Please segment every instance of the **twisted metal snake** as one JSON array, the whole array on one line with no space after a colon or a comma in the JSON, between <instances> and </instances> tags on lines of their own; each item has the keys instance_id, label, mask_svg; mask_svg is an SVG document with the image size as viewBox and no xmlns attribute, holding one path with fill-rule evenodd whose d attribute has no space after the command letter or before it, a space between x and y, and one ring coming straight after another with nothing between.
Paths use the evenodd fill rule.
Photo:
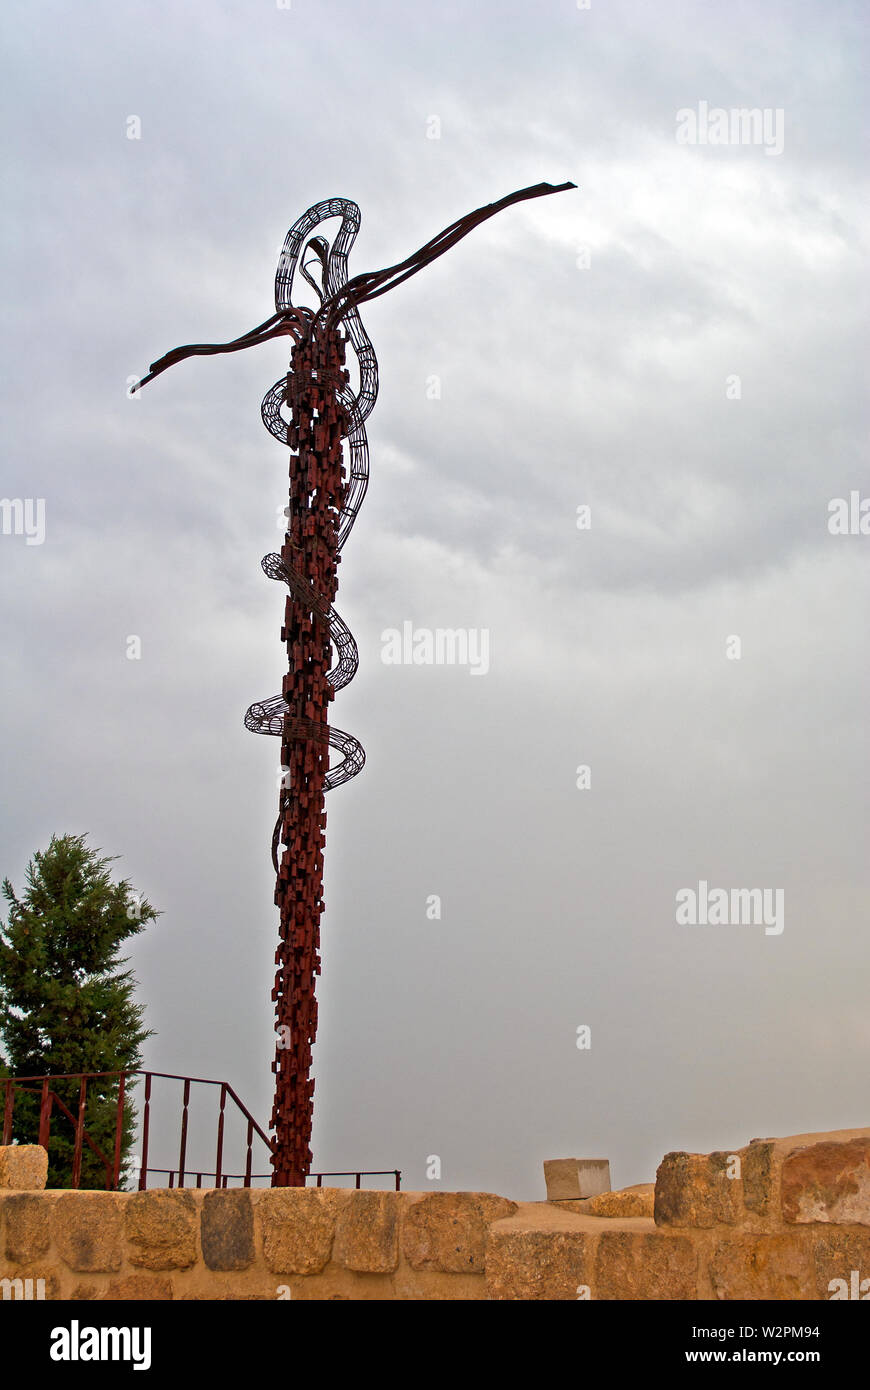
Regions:
<instances>
[{"instance_id":1,"label":"twisted metal snake","mask_svg":"<svg viewBox=\"0 0 870 1390\"><path fill-rule=\"evenodd\" d=\"M359 315L359 305L388 291L447 251L479 224L514 203L576 187L568 182L557 186L543 183L522 189L458 219L404 261L380 271L365 273L348 281L348 256L362 221L358 204L345 198L326 199L310 207L289 229L279 260L275 283L275 315L239 338L225 344L201 344L180 346L151 365L149 373L132 388L134 392L168 367L188 357L238 351L282 335L292 336L298 345L344 325L357 360L361 385L355 394L346 379L337 378L332 384L347 427L343 432L349 444L348 479L339 517L337 551L341 550L352 529L368 485L369 461L365 422L375 403L378 391L377 359ZM273 551L260 561L267 576L281 582L326 625L338 659L326 676L335 692L348 684L359 666L356 641L338 614L299 572ZM250 705L244 723L251 732L280 736L294 735L302 739L322 736L322 727L303 719L289 719L286 699L280 694ZM353 779L364 766L365 752L356 737L330 725L328 733L329 746L342 754L341 762L325 774L324 791ZM292 391L292 367L265 395L260 408L265 427L280 443L289 444L291 427L280 412ZM292 305L292 288L297 269L319 295L320 307L317 311ZM322 291L299 258L303 248L312 250L321 264ZM322 237L310 235L325 221L340 216L341 226L331 245ZM276 871L283 803L272 839L272 858Z\"/></svg>"},{"instance_id":2,"label":"twisted metal snake","mask_svg":"<svg viewBox=\"0 0 870 1390\"><path fill-rule=\"evenodd\" d=\"M275 308L282 315L293 311L292 294L293 282L303 246L311 246L321 263L324 295L308 271L304 258L299 270L323 301L337 295L347 285L347 258L362 221L357 203L338 197L314 204L290 227L280 256L275 283ZM377 359L354 302L342 317L358 363L360 386L355 395L347 381L335 381L336 395L345 414L349 455L348 480L339 516L336 552L340 552L350 533L369 484L369 458L365 422L376 401L378 389ZM335 692L347 686L358 669L358 648L350 630L333 607L315 593L306 577L274 552L263 557L261 564L266 576L284 583L327 627L338 658L326 677ZM251 705L244 718L248 731L282 737L289 733L310 738L315 730L308 720L287 721L287 703L282 693ZM350 781L365 765L365 751L357 738L330 724L328 731L328 745L343 755L340 762L326 773L324 792ZM290 445L290 429L280 410L292 391L292 368L267 391L260 408L265 427L281 444ZM323 238L307 239L322 222L339 215L342 224L330 248ZM286 798L281 802L272 840L272 863L278 873L278 848Z\"/></svg>"}]
</instances>

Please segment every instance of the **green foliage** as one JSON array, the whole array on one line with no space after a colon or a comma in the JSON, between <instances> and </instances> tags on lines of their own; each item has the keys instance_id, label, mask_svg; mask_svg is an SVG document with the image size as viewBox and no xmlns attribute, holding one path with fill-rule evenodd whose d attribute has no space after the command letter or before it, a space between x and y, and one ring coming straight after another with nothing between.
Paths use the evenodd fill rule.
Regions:
<instances>
[{"instance_id":1,"label":"green foliage","mask_svg":"<svg viewBox=\"0 0 870 1390\"><path fill-rule=\"evenodd\" d=\"M128 880L114 882L109 867L115 857L102 858L85 844L86 835L53 836L47 851L35 853L26 873L26 890L19 899L7 878L1 888L9 907L8 922L0 924L0 1030L3 1046L0 1071L14 1077L134 1070L141 1066L140 1045L152 1032L143 1027L144 1007L133 1002L135 980L119 953L122 943L160 915L149 903L135 894ZM114 1156L118 1084L116 1079L88 1082L85 1130L111 1164ZM75 1128L56 1103L51 1116L48 1186L71 1186ZM31 1083L36 1093L16 1094L13 1137L22 1143L37 1143L40 1105L38 1083ZM107 1182L104 1164L86 1143L83 1150L80 1186L103 1188ZM79 1081L55 1081L50 1087L75 1117L79 1111ZM122 1135L122 1173L128 1159L134 1133L135 1109L129 1096L125 1099Z\"/></svg>"}]
</instances>

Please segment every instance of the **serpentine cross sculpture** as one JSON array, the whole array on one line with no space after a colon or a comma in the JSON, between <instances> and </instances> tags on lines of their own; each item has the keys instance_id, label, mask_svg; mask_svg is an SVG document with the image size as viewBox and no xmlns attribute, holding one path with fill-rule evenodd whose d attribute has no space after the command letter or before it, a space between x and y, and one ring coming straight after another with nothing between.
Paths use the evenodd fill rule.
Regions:
<instances>
[{"instance_id":1,"label":"serpentine cross sculpture","mask_svg":"<svg viewBox=\"0 0 870 1390\"><path fill-rule=\"evenodd\" d=\"M302 1186L310 1170L314 1082L310 1071L318 1017L314 978L320 971L319 950L325 832L324 793L352 779L364 766L365 754L359 740L327 721L328 702L353 678L359 664L356 642L334 607L339 559L365 496L370 468L365 424L378 393L377 360L358 313L360 305L389 291L451 248L479 224L513 204L576 187L542 183L518 191L461 217L400 264L348 279L347 259L361 223L358 205L344 198L327 199L309 208L289 230L279 261L275 284L275 315L241 337L227 343L180 346L154 363L133 391L186 357L238 351L286 334L293 340L288 372L264 396L261 415L269 433L291 449L289 519L281 552L267 554L260 563L267 576L287 586L282 640L287 644L288 668L281 693L250 706L244 719L248 730L281 738L282 770L278 815L271 841L280 923L273 998L276 1018L275 1095L271 1124L274 1131L272 1186ZM318 308L292 304L296 269L316 293ZM354 390L344 361L348 341L356 358L360 386ZM314 232L323 222L340 217L340 227L332 242ZM341 758L331 767L328 749L332 748Z\"/></svg>"}]
</instances>

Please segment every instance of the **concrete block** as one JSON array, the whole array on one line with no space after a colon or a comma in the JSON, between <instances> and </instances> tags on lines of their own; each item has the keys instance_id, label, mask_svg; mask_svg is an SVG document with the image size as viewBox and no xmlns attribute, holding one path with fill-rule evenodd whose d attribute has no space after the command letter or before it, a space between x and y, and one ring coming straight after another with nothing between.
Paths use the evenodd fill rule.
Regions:
<instances>
[{"instance_id":1,"label":"concrete block","mask_svg":"<svg viewBox=\"0 0 870 1390\"><path fill-rule=\"evenodd\" d=\"M605 1159L568 1158L544 1161L544 1172L548 1201L587 1198L611 1191L609 1161Z\"/></svg>"}]
</instances>

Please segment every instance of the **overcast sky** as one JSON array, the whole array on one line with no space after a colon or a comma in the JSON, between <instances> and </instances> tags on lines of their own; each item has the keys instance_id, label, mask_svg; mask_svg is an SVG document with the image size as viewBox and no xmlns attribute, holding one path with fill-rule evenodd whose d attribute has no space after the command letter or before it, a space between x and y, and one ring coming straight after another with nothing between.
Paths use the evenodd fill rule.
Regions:
<instances>
[{"instance_id":1,"label":"overcast sky","mask_svg":"<svg viewBox=\"0 0 870 1390\"><path fill-rule=\"evenodd\" d=\"M417 277L361 310L380 364L381 394L369 421L371 487L342 559L338 608L360 642L360 670L331 715L367 748L363 775L329 795L313 1167L403 1169L403 1185L542 1198L544 1158L609 1157L614 1187L650 1180L664 1151L731 1149L754 1137L868 1124L868 558L859 507L870 494L862 388L867 366L866 7L858 3L494 3L413 5L306 1L6 3L5 307L3 499L44 499L44 543L0 534L3 760L0 868L20 888L28 858L55 833L87 833L163 914L133 947L151 1068L229 1080L264 1126L272 1107L274 903L269 843L276 810L279 743L244 731L245 707L281 689L283 592L261 573L260 556L280 545L288 456L259 422L259 399L286 368L287 342L176 366L130 401L126 382L179 342L229 340L271 315L275 263L288 226L314 201L344 195L363 209L350 273L392 265L468 210L540 180L580 187L502 212ZM405 624L489 632L490 670L383 663L381 633ZM783 924L678 924L675 895L700 885L782 892ZM766 111L768 138L711 144L710 111ZM855 534L831 534L831 502L853 495Z\"/></svg>"}]
</instances>

